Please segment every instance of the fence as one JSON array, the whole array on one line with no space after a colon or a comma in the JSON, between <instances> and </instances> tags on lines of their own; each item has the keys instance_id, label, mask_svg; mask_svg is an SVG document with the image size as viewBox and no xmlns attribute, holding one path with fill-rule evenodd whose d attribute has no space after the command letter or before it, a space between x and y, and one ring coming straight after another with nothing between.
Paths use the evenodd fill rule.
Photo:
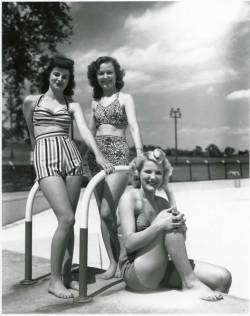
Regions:
<instances>
[{"instance_id":1,"label":"fence","mask_svg":"<svg viewBox=\"0 0 250 316\"><path fill-rule=\"evenodd\" d=\"M173 163L174 171L171 181L174 182L195 181L210 180L226 179L233 178L249 178L249 162L242 162L239 160L227 162L223 160L219 162L210 162L206 160L202 162L192 162L188 160L184 163ZM35 178L35 174L34 169L32 165L2 165L2 186L3 192L24 191L30 190L34 182ZM83 188L87 185L88 181L88 177L83 177Z\"/></svg>"},{"instance_id":2,"label":"fence","mask_svg":"<svg viewBox=\"0 0 250 316\"><path fill-rule=\"evenodd\" d=\"M236 178L249 178L249 162L241 162L239 159L234 162L227 162L223 160L219 162L210 162L206 160L202 162L197 163L193 163L188 160L184 163L179 163L173 164L174 170L172 178L171 176L171 181L174 182L192 181L213 180L225 179Z\"/></svg>"}]
</instances>

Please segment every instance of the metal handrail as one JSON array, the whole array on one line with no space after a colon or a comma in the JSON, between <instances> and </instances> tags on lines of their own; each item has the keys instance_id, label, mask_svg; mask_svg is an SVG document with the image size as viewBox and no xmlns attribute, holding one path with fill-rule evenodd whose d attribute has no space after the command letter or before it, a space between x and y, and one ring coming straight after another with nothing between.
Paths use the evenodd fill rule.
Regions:
<instances>
[{"instance_id":1,"label":"metal handrail","mask_svg":"<svg viewBox=\"0 0 250 316\"><path fill-rule=\"evenodd\" d=\"M28 285L35 283L36 281L32 279L32 212L34 201L35 196L39 188L39 186L38 182L35 182L30 191L27 199L25 213L25 270L24 281L23 279L19 284Z\"/></svg>"},{"instance_id":2,"label":"metal handrail","mask_svg":"<svg viewBox=\"0 0 250 316\"><path fill-rule=\"evenodd\" d=\"M79 303L86 303L92 300L91 298L87 296L87 266L88 244L88 221L89 207L91 196L94 190L98 183L104 179L107 174L102 170L91 179L88 184L84 192L82 200L83 208L81 215L80 230L80 234L79 257L79 296L74 299L75 302ZM116 166L114 172L125 172L129 171L129 166Z\"/></svg>"},{"instance_id":3,"label":"metal handrail","mask_svg":"<svg viewBox=\"0 0 250 316\"><path fill-rule=\"evenodd\" d=\"M91 179L85 189L82 200L83 208L81 213L80 224L80 234L79 257L79 296L74 299L75 303L76 302L86 303L92 299L87 296L87 265L88 243L88 223L89 207L91 196L94 190L98 183L104 179L107 175L103 169ZM39 188L38 182L35 182L30 191L27 199L25 213L25 274L24 279L19 283L23 285L28 285L37 282L37 280L32 279L32 212L35 196ZM114 172L129 172L129 166L116 166Z\"/></svg>"}]
</instances>

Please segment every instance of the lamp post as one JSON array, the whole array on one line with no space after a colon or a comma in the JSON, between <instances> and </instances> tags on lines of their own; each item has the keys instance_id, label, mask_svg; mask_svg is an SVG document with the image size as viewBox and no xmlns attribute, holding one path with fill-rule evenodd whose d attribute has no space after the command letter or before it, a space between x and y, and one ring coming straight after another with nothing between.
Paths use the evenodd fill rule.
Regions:
<instances>
[{"instance_id":1,"label":"lamp post","mask_svg":"<svg viewBox=\"0 0 250 316\"><path fill-rule=\"evenodd\" d=\"M171 118L174 118L175 132L175 152L176 156L175 159L176 163L178 159L178 150L177 133L177 119L181 118L182 113L181 112L180 108L175 109L172 107L171 106L170 112L169 114Z\"/></svg>"}]
</instances>

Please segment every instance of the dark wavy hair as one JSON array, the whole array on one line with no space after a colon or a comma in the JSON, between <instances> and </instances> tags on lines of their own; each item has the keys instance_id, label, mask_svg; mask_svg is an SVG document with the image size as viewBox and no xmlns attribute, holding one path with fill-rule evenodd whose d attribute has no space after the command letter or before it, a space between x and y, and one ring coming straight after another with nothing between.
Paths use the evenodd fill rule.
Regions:
<instances>
[{"instance_id":1,"label":"dark wavy hair","mask_svg":"<svg viewBox=\"0 0 250 316\"><path fill-rule=\"evenodd\" d=\"M163 182L161 186L169 181L169 177L172 175L173 169L172 165L170 163L165 154L160 148L157 148L152 151L145 152L142 156L135 157L131 162L130 165L130 170L132 178L132 183L135 188L141 188L140 173L146 161L152 161L162 168L163 172Z\"/></svg>"},{"instance_id":2,"label":"dark wavy hair","mask_svg":"<svg viewBox=\"0 0 250 316\"><path fill-rule=\"evenodd\" d=\"M99 100L103 95L103 91L99 84L98 85L97 77L97 73L99 69L101 64L106 63L111 63L114 67L115 72L116 76L116 87L117 91L119 91L123 88L124 84L123 78L125 74L124 70L123 70L118 62L115 58L108 56L101 56L94 61L89 64L87 74L90 86L94 87L93 88L93 97L95 100Z\"/></svg>"},{"instance_id":3,"label":"dark wavy hair","mask_svg":"<svg viewBox=\"0 0 250 316\"><path fill-rule=\"evenodd\" d=\"M74 92L75 85L74 74L74 61L62 55L54 55L49 61L48 65L45 70L41 76L41 85L40 87L41 93L45 93L49 88L49 77L53 68L58 67L69 70L69 81L67 86L64 91L65 95L70 97L73 96Z\"/></svg>"}]
</instances>

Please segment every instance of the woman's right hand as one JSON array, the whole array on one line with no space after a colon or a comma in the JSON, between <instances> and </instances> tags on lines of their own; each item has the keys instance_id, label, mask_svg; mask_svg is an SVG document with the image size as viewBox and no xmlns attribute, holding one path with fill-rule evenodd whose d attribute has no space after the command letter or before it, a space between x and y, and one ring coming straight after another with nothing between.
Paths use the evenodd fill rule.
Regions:
<instances>
[{"instance_id":1,"label":"woman's right hand","mask_svg":"<svg viewBox=\"0 0 250 316\"><path fill-rule=\"evenodd\" d=\"M96 161L98 165L100 165L101 168L103 168L106 174L110 174L113 173L115 168L114 168L113 164L108 161L101 155L96 155Z\"/></svg>"},{"instance_id":2,"label":"woman's right hand","mask_svg":"<svg viewBox=\"0 0 250 316\"><path fill-rule=\"evenodd\" d=\"M154 225L158 227L162 230L168 231L172 231L180 229L185 223L184 214L173 215L167 208L166 210L162 210L156 217L152 223L152 225Z\"/></svg>"}]
</instances>

